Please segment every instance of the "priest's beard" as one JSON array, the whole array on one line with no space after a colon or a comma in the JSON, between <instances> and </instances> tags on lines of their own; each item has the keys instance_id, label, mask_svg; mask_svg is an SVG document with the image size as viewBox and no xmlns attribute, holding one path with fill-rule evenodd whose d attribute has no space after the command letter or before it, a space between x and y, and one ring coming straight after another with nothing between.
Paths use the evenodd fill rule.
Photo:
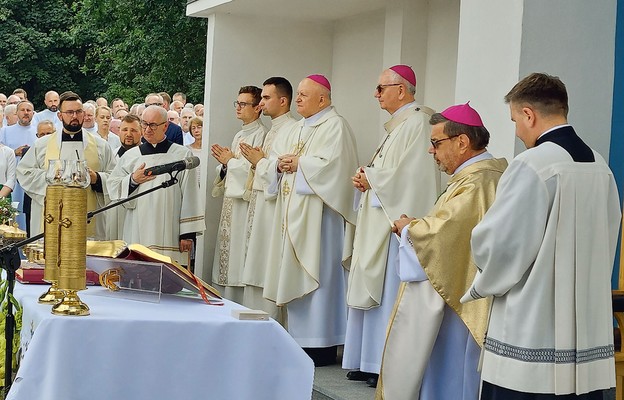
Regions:
<instances>
[{"instance_id":1,"label":"priest's beard","mask_svg":"<svg viewBox=\"0 0 624 400\"><path fill-rule=\"evenodd\" d=\"M64 123L63 121L63 126L64 130L70 134L74 134L80 132L82 128L82 125L77 121L73 121L68 124Z\"/></svg>"}]
</instances>

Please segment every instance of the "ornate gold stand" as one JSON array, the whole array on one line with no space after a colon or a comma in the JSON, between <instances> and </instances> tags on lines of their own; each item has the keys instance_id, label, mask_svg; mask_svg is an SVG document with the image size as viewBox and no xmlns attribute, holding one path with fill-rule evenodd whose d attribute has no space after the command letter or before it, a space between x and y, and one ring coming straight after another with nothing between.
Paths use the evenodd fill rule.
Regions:
<instances>
[{"instance_id":1,"label":"ornate gold stand","mask_svg":"<svg viewBox=\"0 0 624 400\"><path fill-rule=\"evenodd\" d=\"M39 297L38 302L41 304L55 304L62 300L65 295L65 291L58 289L58 281L54 280L55 281L51 281L51 285L47 292L46 292Z\"/></svg>"},{"instance_id":2,"label":"ornate gold stand","mask_svg":"<svg viewBox=\"0 0 624 400\"><path fill-rule=\"evenodd\" d=\"M61 302L55 304L52 308L52 313L56 315L71 316L85 316L90 315L90 311L88 306L80 300L76 290L66 290L66 293Z\"/></svg>"}]
</instances>

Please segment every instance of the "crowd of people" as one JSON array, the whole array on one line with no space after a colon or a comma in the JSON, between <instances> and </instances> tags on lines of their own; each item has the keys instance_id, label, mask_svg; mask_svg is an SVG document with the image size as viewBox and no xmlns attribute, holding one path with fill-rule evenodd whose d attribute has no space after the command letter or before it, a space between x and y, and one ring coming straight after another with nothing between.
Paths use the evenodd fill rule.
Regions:
<instances>
[{"instance_id":1,"label":"crowd of people","mask_svg":"<svg viewBox=\"0 0 624 400\"><path fill-rule=\"evenodd\" d=\"M376 399L600 399L613 397L615 384L614 350L610 297L611 272L622 212L613 175L603 158L584 143L567 121L568 97L565 85L556 77L536 72L519 81L505 97L516 132L527 148L509 163L487 152L490 136L480 114L469 103L453 105L439 112L416 102L417 76L409 65L395 65L381 72L373 94L389 117L377 149L363 162L358 159L356 135L332 103L332 85L324 75L313 74L301 79L295 91L287 78L271 76L260 86L241 86L233 105L241 126L231 143L211 143L210 154L219 163L213 175L201 177L196 169L181 171L173 188L127 202L91 225L93 237L139 243L184 262L183 254L192 252L196 235L205 229L200 187L212 181L211 196L223 198L212 269L212 283L229 299L266 313L283 325L318 367L337 363L339 346L343 345L342 364L348 379L365 382L376 389ZM46 94L47 110L34 114L31 102L10 96L4 110L5 126L0 132L0 149L9 148L0 175L4 180L0 195L16 195L20 189L29 208L30 234L41 231L47 161L54 159L86 159L91 176L89 209L157 187L170 177L150 174L148 168L199 154L202 146L202 107L189 105L184 98L154 92L130 108L122 100L85 102L72 92ZM441 188L440 171L450 176L445 188ZM260 115L270 117L271 127L263 125ZM300 120L290 112L293 100Z\"/></svg>"},{"instance_id":2,"label":"crowd of people","mask_svg":"<svg viewBox=\"0 0 624 400\"><path fill-rule=\"evenodd\" d=\"M145 103L128 106L122 99L116 98L110 104L102 97L84 102L77 93L48 91L45 95L45 109L36 113L24 90L18 88L9 96L0 93L0 107L3 111L0 145L3 152L11 155L0 167L0 174L3 178L0 193L18 204L20 226L32 237L45 229L43 216L47 184L46 173L50 160L86 160L89 169L88 210L95 210L129 194L146 191L165 180L164 176L137 177L126 183L121 157L128 152L123 161L140 160L136 167L145 162L150 166L179 160L201 150L201 128L191 134L190 118L195 120L195 126L202 126L203 105L186 103L184 93L175 93L173 102L167 93L151 93L146 96ZM175 217L167 220L166 226L154 226L149 237L139 234L149 223L147 219L138 221L138 216L147 212L149 204L141 205L141 200L135 200L96 216L88 225L87 234L89 238L100 240L122 239L128 242L145 244L188 265L189 261L188 253L193 247L192 242L196 233L204 230L203 215L199 192L199 173L195 171L181 171L173 188L150 196L151 205L162 201ZM173 122L169 122L168 115L178 116ZM180 108L183 119L174 108ZM13 109L18 120L12 118ZM152 159L146 156L160 154ZM152 118L155 122L145 123Z\"/></svg>"}]
</instances>

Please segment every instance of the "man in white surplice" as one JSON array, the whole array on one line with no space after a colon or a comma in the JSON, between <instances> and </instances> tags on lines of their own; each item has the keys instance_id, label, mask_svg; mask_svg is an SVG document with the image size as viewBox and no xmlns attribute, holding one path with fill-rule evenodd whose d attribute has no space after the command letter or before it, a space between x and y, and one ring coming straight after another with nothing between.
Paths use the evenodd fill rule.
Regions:
<instances>
[{"instance_id":1,"label":"man in white surplice","mask_svg":"<svg viewBox=\"0 0 624 400\"><path fill-rule=\"evenodd\" d=\"M87 206L88 212L104 206L108 203L107 183L108 175L115 165L115 160L109 145L98 136L90 134L82 129L83 115L82 102L79 96L72 92L65 92L60 95L58 116L63 122L63 131L44 136L36 140L31 149L26 153L17 167L17 176L24 190L32 199L31 226L31 237L43 231L43 224L42 220L47 183L45 178L49 160L59 159L64 160L86 160L89 169L90 183L87 193ZM102 240L106 238L105 218L101 215L97 215L87 226L87 236Z\"/></svg>"},{"instance_id":2,"label":"man in white surplice","mask_svg":"<svg viewBox=\"0 0 624 400\"><path fill-rule=\"evenodd\" d=\"M120 128L120 138L121 144L119 148L113 150L114 156L117 161L130 149L137 146L141 143L142 132L141 121L139 117L135 115L129 114L122 118ZM106 227L109 240L123 239L123 231L126 211L123 206L118 206L109 210L104 213L107 219Z\"/></svg>"},{"instance_id":3,"label":"man in white surplice","mask_svg":"<svg viewBox=\"0 0 624 400\"><path fill-rule=\"evenodd\" d=\"M223 147L218 144L212 144L211 149L212 156L219 162L212 192L213 197L224 196L217 235L212 273L212 281L225 297L238 303L243 303L243 286L242 275L245 258L245 252L247 228L247 213L252 189L249 174L251 166L250 162L242 156L240 144L244 142L254 147L261 146L266 132L266 128L259 119L261 111L259 104L261 99L261 89L254 86L243 86L239 91L237 99L234 103L237 118L243 122L242 129L234 136L231 148Z\"/></svg>"},{"instance_id":4,"label":"man in white surplice","mask_svg":"<svg viewBox=\"0 0 624 400\"><path fill-rule=\"evenodd\" d=\"M127 202L122 205L126 210L122 239L128 243L139 243L157 252L172 258L184 265L188 264L188 254L191 250L197 232L201 232L205 229L204 220L204 211L200 201L197 169L181 170L177 176L177 183L165 188ZM143 120L141 124L145 141L138 146L131 148L123 154L109 178L109 192L112 200L116 200L149 190L170 179L168 174L145 176L145 169L159 165L179 161L192 156L191 150L170 141L166 137L167 123L167 112L160 106L153 105L147 107L142 115Z\"/></svg>"},{"instance_id":5,"label":"man in white surplice","mask_svg":"<svg viewBox=\"0 0 624 400\"><path fill-rule=\"evenodd\" d=\"M289 81L282 77L273 77L266 80L263 84L260 105L264 115L271 117L272 127L266 135L262 147L254 147L244 142L240 144L242 155L251 163L250 176L253 181L247 219L247 237L246 254L243 274L244 292L243 305L253 309L260 309L267 312L281 324L285 324L284 316L281 307L263 297L264 282L268 252L267 240L270 236L275 212L275 205L276 195L268 191L276 169L278 154L272 151L274 143L286 141L296 122L290 112L293 90Z\"/></svg>"},{"instance_id":6,"label":"man in white surplice","mask_svg":"<svg viewBox=\"0 0 624 400\"><path fill-rule=\"evenodd\" d=\"M323 75L310 75L299 83L296 99L297 110L304 118L298 122L284 149L274 149L282 152L274 175L278 182L275 219L272 234L264 296L280 305L287 305L287 324L289 333L309 354L317 366L336 363L337 346L344 343L346 324L345 277L342 261L345 224L355 225L351 177L358 165L355 138L348 124L331 105L331 85Z\"/></svg>"},{"instance_id":7,"label":"man in white surplice","mask_svg":"<svg viewBox=\"0 0 624 400\"><path fill-rule=\"evenodd\" d=\"M387 324L393 307L400 281L396 272L396 263L399 242L391 230L393 221L399 218L402 213L417 216L424 216L438 197L439 175L435 163L426 151L430 145L430 130L429 119L434 110L417 104L414 99L416 88L416 75L410 66L396 65L386 70L380 75L375 93L381 107L393 116L384 126L386 134L366 167L361 167L353 178L358 214L348 283L347 302L349 309L346 338L342 363L343 368L352 370L346 376L351 380L368 380L369 386L375 386L381 363ZM411 190L405 190L405 181L410 181Z\"/></svg>"},{"instance_id":8,"label":"man in white surplice","mask_svg":"<svg viewBox=\"0 0 624 400\"><path fill-rule=\"evenodd\" d=\"M559 78L535 72L517 83L505 97L519 137L528 149L514 159L501 179L495 202L481 223L474 228L471 241L475 262L480 271L462 300L466 302L493 295L493 304L484 349L482 376L482 399L614 399L615 375L611 290L611 276L621 216L619 198L613 174L602 157L583 142L567 122L568 106L567 90Z\"/></svg>"}]
</instances>

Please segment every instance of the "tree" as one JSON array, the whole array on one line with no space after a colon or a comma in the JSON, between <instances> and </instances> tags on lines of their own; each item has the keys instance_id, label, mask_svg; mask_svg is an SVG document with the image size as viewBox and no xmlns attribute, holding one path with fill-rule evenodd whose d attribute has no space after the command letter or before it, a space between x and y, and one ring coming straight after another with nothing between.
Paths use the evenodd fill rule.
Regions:
<instances>
[{"instance_id":1,"label":"tree","mask_svg":"<svg viewBox=\"0 0 624 400\"><path fill-rule=\"evenodd\" d=\"M74 3L70 1L56 0L30 0L22 1L0 0L0 35L3 39L0 43L0 92L10 94L16 87L22 87L28 92L30 100L35 103L36 108L43 107L43 95L49 90L74 90L79 92L85 89L81 82L85 82L86 78L79 68L81 43L67 28L72 25L75 17Z\"/></svg>"},{"instance_id":2,"label":"tree","mask_svg":"<svg viewBox=\"0 0 624 400\"><path fill-rule=\"evenodd\" d=\"M0 74L0 92L9 94L17 87L24 87L37 110L43 106L43 96L47 90L74 90L86 100L101 96L109 98L120 97L127 102L141 102L147 93L156 91L185 92L190 101L199 102L203 100L207 20L185 17L186 2L166 0L131 1L127 0L0 0Z\"/></svg>"},{"instance_id":3,"label":"tree","mask_svg":"<svg viewBox=\"0 0 624 400\"><path fill-rule=\"evenodd\" d=\"M106 98L121 97L127 102L142 102L145 95L151 92L165 91L171 93L179 91L185 92L190 101L203 102L207 20L185 17L185 2L173 3L169 0L148 0L140 2L129 0L84 0L84 5L79 14L82 37L88 36L99 45L89 47L83 69L85 73L102 77L106 90L102 93Z\"/></svg>"}]
</instances>

